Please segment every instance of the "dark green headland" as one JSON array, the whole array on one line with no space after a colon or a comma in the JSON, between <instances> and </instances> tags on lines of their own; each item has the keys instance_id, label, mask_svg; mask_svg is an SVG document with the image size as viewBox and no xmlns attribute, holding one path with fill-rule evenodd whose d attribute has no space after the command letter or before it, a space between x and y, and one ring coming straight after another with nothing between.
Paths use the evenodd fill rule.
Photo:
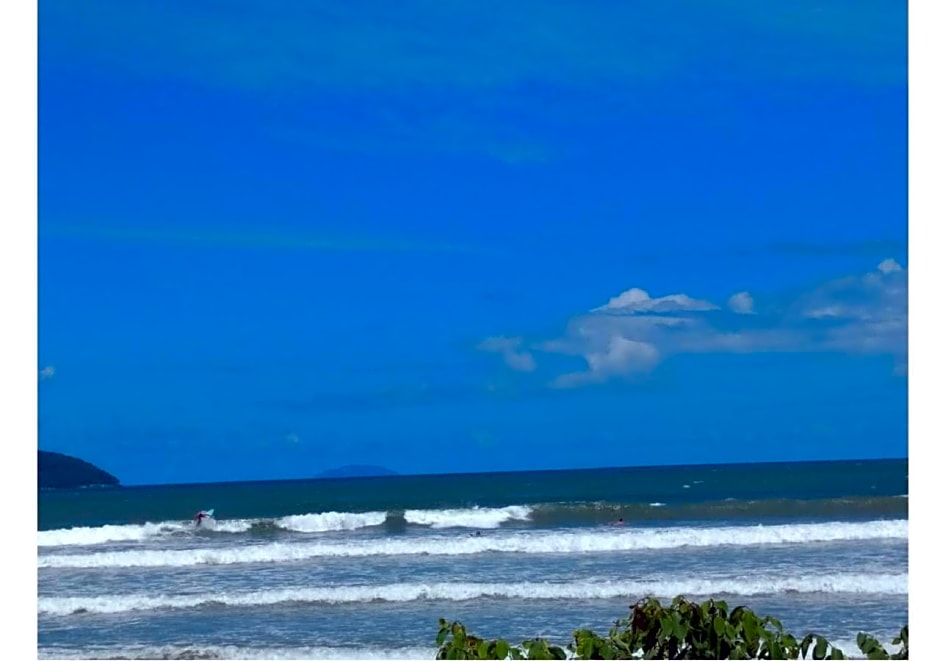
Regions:
<instances>
[{"instance_id":1,"label":"dark green headland","mask_svg":"<svg viewBox=\"0 0 940 661\"><path fill-rule=\"evenodd\" d=\"M38 488L46 489L111 486L119 486L119 481L116 477L97 467L83 460L60 453L41 451L38 452Z\"/></svg>"}]
</instances>

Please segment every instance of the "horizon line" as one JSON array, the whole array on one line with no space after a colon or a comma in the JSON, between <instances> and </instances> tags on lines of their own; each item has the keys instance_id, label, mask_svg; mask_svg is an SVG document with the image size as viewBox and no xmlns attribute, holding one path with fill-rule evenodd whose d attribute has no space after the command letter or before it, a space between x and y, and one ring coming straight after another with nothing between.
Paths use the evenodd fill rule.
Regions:
<instances>
[{"instance_id":1,"label":"horizon line","mask_svg":"<svg viewBox=\"0 0 940 661\"><path fill-rule=\"evenodd\" d=\"M528 469L431 473L400 473L381 466L376 466L393 474L386 475L330 477L282 478L193 482L134 484L127 485L120 483L112 486L88 487L78 487L70 489L47 488L43 491L94 490L176 487L213 486L240 484L258 484L293 483L318 481L364 480L415 477L436 477L440 478L491 475L507 475L527 473L550 473L628 470L640 470L711 467L784 465L793 464L836 464L909 461L909 456L869 458L841 459L786 460L766 461L744 461L713 463L659 464L643 464L624 466L602 466L581 468ZM336 470L350 465L345 465L325 470Z\"/></svg>"}]
</instances>

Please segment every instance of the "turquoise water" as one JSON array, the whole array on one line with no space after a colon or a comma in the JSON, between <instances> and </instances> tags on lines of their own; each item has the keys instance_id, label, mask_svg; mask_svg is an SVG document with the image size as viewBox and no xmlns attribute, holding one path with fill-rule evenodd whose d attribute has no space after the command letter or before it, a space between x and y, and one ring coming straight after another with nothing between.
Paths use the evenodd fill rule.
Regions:
<instances>
[{"instance_id":1,"label":"turquoise water","mask_svg":"<svg viewBox=\"0 0 940 661\"><path fill-rule=\"evenodd\" d=\"M882 461L644 468L164 486L42 492L39 496L39 652L42 657L237 658L431 658L437 617L460 618L475 632L519 639L540 634L563 641L574 628L587 626L604 631L641 595L719 597L776 615L795 633L816 632L850 642L861 629L888 639L907 621L907 460ZM203 529L192 526L193 512L214 507L216 520Z\"/></svg>"}]
</instances>

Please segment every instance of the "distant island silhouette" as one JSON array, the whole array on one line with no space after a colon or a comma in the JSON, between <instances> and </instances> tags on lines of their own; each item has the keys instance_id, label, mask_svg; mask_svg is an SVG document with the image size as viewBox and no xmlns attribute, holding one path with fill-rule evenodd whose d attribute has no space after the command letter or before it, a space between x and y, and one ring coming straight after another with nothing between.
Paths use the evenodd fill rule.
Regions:
<instances>
[{"instance_id":1,"label":"distant island silhouette","mask_svg":"<svg viewBox=\"0 0 940 661\"><path fill-rule=\"evenodd\" d=\"M397 475L397 473L381 466L365 465L346 465L340 467L324 471L316 475L316 478L342 478L365 477L390 476Z\"/></svg>"},{"instance_id":2,"label":"distant island silhouette","mask_svg":"<svg viewBox=\"0 0 940 661\"><path fill-rule=\"evenodd\" d=\"M49 489L109 486L117 486L121 483L116 477L84 460L64 454L39 450L38 455L38 488L43 489Z\"/></svg>"}]
</instances>

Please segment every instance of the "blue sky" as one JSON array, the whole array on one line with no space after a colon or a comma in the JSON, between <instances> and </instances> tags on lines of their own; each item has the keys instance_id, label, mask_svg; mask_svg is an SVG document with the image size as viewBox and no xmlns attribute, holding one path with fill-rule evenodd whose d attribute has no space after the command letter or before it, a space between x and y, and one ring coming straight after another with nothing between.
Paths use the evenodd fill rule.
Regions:
<instances>
[{"instance_id":1,"label":"blue sky","mask_svg":"<svg viewBox=\"0 0 940 661\"><path fill-rule=\"evenodd\" d=\"M409 473L711 462L907 456L907 15L903 2L556 2L266 3L46 2L39 9L39 447L92 460L129 484L304 477L346 463L372 463Z\"/></svg>"}]
</instances>

